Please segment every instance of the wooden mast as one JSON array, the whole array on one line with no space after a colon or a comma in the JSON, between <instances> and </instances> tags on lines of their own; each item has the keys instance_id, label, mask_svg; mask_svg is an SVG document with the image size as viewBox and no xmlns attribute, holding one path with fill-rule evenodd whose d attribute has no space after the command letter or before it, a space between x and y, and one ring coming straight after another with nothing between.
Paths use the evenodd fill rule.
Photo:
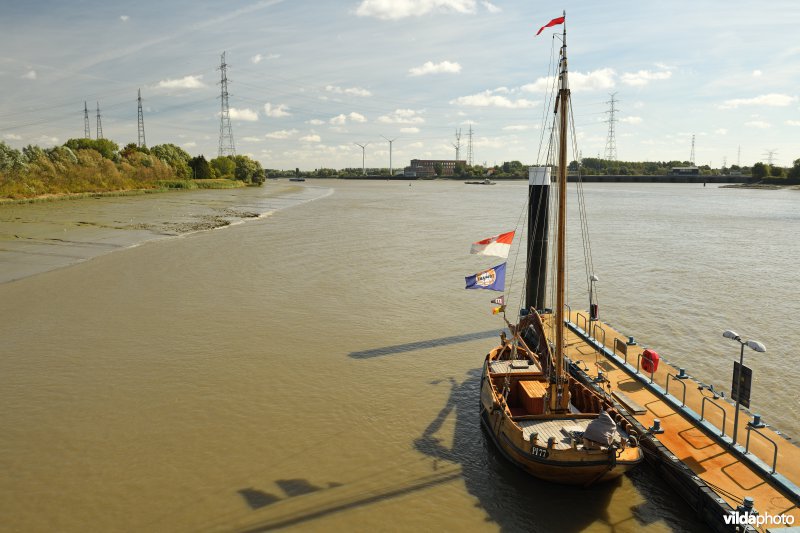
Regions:
<instances>
[{"instance_id":1,"label":"wooden mast","mask_svg":"<svg viewBox=\"0 0 800 533\"><path fill-rule=\"evenodd\" d=\"M568 411L570 396L564 369L564 323L566 260L567 158L567 136L569 100L570 94L567 77L566 32L566 20L564 11L564 22L562 42L558 100L556 105L559 116L558 201L556 269L555 341L555 383L551 384L550 405L552 411Z\"/></svg>"}]
</instances>

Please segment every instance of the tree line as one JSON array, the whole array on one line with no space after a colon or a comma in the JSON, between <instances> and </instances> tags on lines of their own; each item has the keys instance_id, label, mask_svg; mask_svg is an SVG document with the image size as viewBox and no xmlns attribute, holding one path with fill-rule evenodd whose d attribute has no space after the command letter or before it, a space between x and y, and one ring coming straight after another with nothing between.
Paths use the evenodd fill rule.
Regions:
<instances>
[{"instance_id":1,"label":"tree line","mask_svg":"<svg viewBox=\"0 0 800 533\"><path fill-rule=\"evenodd\" d=\"M264 179L264 171L259 162L242 155L217 157L209 161L202 155L193 157L180 147L168 143L146 148L130 143L121 148L110 139L69 139L62 145L44 149L30 144L19 151L0 141L0 197L18 199L69 193L104 192L171 187L183 187L188 180L221 179L251 184L261 183Z\"/></svg>"}]
</instances>

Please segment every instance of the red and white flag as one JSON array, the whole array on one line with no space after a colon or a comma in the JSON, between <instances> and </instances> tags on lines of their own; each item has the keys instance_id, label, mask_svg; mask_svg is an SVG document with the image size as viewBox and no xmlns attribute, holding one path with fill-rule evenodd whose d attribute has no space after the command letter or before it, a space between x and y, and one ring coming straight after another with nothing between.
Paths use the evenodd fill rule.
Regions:
<instances>
[{"instance_id":1,"label":"red and white flag","mask_svg":"<svg viewBox=\"0 0 800 533\"><path fill-rule=\"evenodd\" d=\"M472 244L470 252L472 254L490 255L504 258L508 257L512 241L514 237L515 231L511 231L478 241Z\"/></svg>"},{"instance_id":2,"label":"red and white flag","mask_svg":"<svg viewBox=\"0 0 800 533\"><path fill-rule=\"evenodd\" d=\"M550 27L560 24L563 24L565 20L565 16L561 16L553 19L545 25L540 28L536 35L537 35L541 34L544 29Z\"/></svg>"}]
</instances>

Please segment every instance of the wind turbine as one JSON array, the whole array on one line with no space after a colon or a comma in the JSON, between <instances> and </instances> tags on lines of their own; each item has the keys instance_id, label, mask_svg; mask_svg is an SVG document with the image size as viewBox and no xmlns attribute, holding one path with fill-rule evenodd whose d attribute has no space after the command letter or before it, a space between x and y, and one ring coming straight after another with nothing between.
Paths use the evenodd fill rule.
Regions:
<instances>
[{"instance_id":1,"label":"wind turbine","mask_svg":"<svg viewBox=\"0 0 800 533\"><path fill-rule=\"evenodd\" d=\"M390 178L393 174L392 159L392 144L397 138L392 139L388 139L388 138L382 135L380 136L389 142L390 150Z\"/></svg>"},{"instance_id":2,"label":"wind turbine","mask_svg":"<svg viewBox=\"0 0 800 533\"><path fill-rule=\"evenodd\" d=\"M365 177L366 176L365 167L365 150L366 146L370 143L361 144L357 143L353 143L362 148L362 173Z\"/></svg>"}]
</instances>

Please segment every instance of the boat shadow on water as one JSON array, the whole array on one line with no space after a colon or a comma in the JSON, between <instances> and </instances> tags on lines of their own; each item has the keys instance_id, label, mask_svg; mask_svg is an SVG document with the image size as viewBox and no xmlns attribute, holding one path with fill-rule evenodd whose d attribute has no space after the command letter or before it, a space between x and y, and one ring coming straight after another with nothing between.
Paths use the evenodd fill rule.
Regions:
<instances>
[{"instance_id":1,"label":"boat shadow on water","mask_svg":"<svg viewBox=\"0 0 800 533\"><path fill-rule=\"evenodd\" d=\"M303 478L273 480L278 491L253 487L242 487L236 494L251 510L260 514L250 526L239 527L237 531L265 531L300 526L331 515L378 503L462 480L468 493L476 499L475 505L485 512L485 522L496 525L501 531L583 531L594 524L611 531L634 531L660 520L673 530L693 530L698 524L691 519L692 511L661 485L655 474L647 468L639 468L625 475L642 496L634 499L645 502L631 505L625 495L633 495L629 487L622 496L613 497L623 484L622 478L585 488L542 481L520 470L502 455L480 422L478 404L481 370L476 368L469 371L462 382L451 376L430 381L432 387L450 386L447 400L419 437L408 443L414 450L431 461L429 473L399 482L388 482L384 487L367 489L329 481L319 484ZM497 335L495 330L409 343L350 353L349 357L363 360L481 339ZM455 427L452 435L440 430Z\"/></svg>"},{"instance_id":2,"label":"boat shadow on water","mask_svg":"<svg viewBox=\"0 0 800 533\"><path fill-rule=\"evenodd\" d=\"M552 483L540 480L522 471L511 463L494 444L489 433L481 424L476 401L479 392L481 373L480 369L472 369L462 383L448 377L451 389L447 402L413 445L419 452L434 458L434 469L448 463L460 465L462 477L468 492L478 500L476 504L486 512L486 521L494 523L503 531L582 531L593 524L615 531L634 531L658 521L675 530L690 530L700 524L694 520L692 510L661 484L654 472L645 465L626 474L645 502L632 505L613 499L623 483L622 478L587 488ZM450 416L455 416L455 428L452 448L446 447L436 435ZM438 385L444 381L440 380L431 384Z\"/></svg>"}]
</instances>

